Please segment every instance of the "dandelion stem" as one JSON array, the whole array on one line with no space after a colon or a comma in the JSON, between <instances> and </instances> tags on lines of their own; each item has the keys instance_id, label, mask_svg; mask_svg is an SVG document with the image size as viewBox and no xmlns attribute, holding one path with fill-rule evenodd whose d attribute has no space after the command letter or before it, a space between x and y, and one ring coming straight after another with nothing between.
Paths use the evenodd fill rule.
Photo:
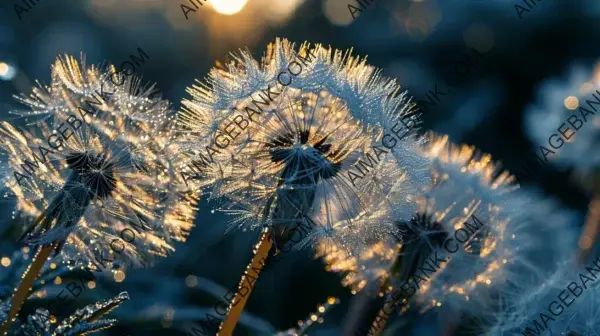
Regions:
<instances>
[{"instance_id":1,"label":"dandelion stem","mask_svg":"<svg viewBox=\"0 0 600 336\"><path fill-rule=\"evenodd\" d=\"M377 336L381 335L386 326L389 317L386 313L394 310L396 302L393 300L387 300L377 314L375 320L369 327L373 330L372 335ZM378 316L385 316L388 318L383 318L379 319Z\"/></svg>"},{"instance_id":2,"label":"dandelion stem","mask_svg":"<svg viewBox=\"0 0 600 336\"><path fill-rule=\"evenodd\" d=\"M312 208L316 192L316 187L323 173L322 168L317 165L313 159L309 160L295 154L282 159L281 151L269 150L273 161L284 161L285 165L279 179L276 193L269 197L262 211L262 225L266 226L260 239L255 247L255 253L242 278L227 315L221 326L220 334L230 336L233 331L253 288L254 283L263 267L275 239L277 243L289 240L291 233L286 230L300 224L305 219ZM301 131L297 134L289 137L291 139L304 139L303 145L305 145L309 135L308 131ZM254 282L249 282L247 274L251 271L255 272ZM300 130L306 125L298 125ZM272 222L267 225L267 218ZM243 287L247 290L242 294Z\"/></svg>"},{"instance_id":3,"label":"dandelion stem","mask_svg":"<svg viewBox=\"0 0 600 336\"><path fill-rule=\"evenodd\" d=\"M32 287L34 282L37 278L51 253L58 245L58 243L53 243L53 244L40 247L37 252L33 257L31 264L25 272L22 278L23 279L14 294L11 301L11 309L6 320L3 324L0 330L0 336L4 336L8 331L11 324L17 317L25 300L27 297Z\"/></svg>"},{"instance_id":4,"label":"dandelion stem","mask_svg":"<svg viewBox=\"0 0 600 336\"><path fill-rule=\"evenodd\" d=\"M231 336L251 293L254 286L254 282L249 282L246 274L252 270L253 274L257 278L265 263L265 261L273 244L270 231L268 228L264 230L262 235L255 247L255 253L252 259L240 281L237 292L231 302L231 306L225 319L221 326L217 335ZM246 289L246 291L242 291L242 287Z\"/></svg>"},{"instance_id":5,"label":"dandelion stem","mask_svg":"<svg viewBox=\"0 0 600 336\"><path fill-rule=\"evenodd\" d=\"M72 172L67 179L60 193L52 201L46 210L40 215L29 229L24 233L24 237L39 229L40 236L49 229L52 222L57 222L68 228L77 224L84 213L91 200L91 196L87 194L83 197L76 197L80 195L71 191L77 183L82 177L76 172ZM10 312L8 317L0 329L0 336L6 335L10 326L18 314L34 283L41 271L51 253L56 250L58 254L64 241L60 240L41 246L32 259L32 262L24 274L21 282L12 299ZM66 198L69 202L65 201Z\"/></svg>"}]
</instances>

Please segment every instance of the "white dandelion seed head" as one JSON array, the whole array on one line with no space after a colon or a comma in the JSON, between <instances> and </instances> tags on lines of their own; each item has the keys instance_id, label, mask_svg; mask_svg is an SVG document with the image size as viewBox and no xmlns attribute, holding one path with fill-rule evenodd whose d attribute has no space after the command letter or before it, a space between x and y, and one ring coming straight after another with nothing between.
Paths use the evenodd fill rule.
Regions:
<instances>
[{"instance_id":1,"label":"white dandelion seed head","mask_svg":"<svg viewBox=\"0 0 600 336\"><path fill-rule=\"evenodd\" d=\"M359 202L356 194L343 175L365 150L369 132L353 119L339 99L334 98L324 91L317 95L290 89L281 103L268 113L264 113L261 122L247 126L248 135L234 144L236 153L224 166L229 168L226 179L218 179L213 191L216 195L229 197L237 208L247 208L254 214L263 214L263 225L293 227L304 214L330 227L335 218L347 216L355 210L351 205ZM296 213L288 216L287 212ZM261 225L259 221L253 225Z\"/></svg>"},{"instance_id":2,"label":"white dandelion seed head","mask_svg":"<svg viewBox=\"0 0 600 336\"><path fill-rule=\"evenodd\" d=\"M420 281L416 299L423 309L438 307L469 312L476 315L488 308L493 296L512 286L527 272L535 272L541 269L542 260L536 258L553 256L557 261L560 256L544 251L549 242L559 242L554 229L564 227L573 223L547 225L527 212L532 210L537 216L542 210L543 206L533 203L530 197L523 196L513 183L514 179L509 173L498 168L488 155L478 153L472 146L457 146L449 143L447 137L433 137L423 154L432 159L433 183L430 190L423 194L416 202L421 206L411 224L406 226L408 230L403 242L407 247L399 253L403 260L424 259L414 251L419 244L422 251L433 251L427 256L432 260L438 259L436 272L425 272L429 279L419 271L413 273L425 281ZM414 228L430 227L429 230L420 231ZM408 282L414 286L418 278L414 278ZM417 266L407 267L414 270ZM543 240L549 237L555 240Z\"/></svg>"},{"instance_id":3,"label":"white dandelion seed head","mask_svg":"<svg viewBox=\"0 0 600 336\"><path fill-rule=\"evenodd\" d=\"M224 210L236 215L233 226L253 229L266 226L289 228L309 218L319 225L309 239L312 243L318 235L332 234L334 223L353 220L364 212L374 181L363 172L364 186L347 178L360 159L375 155L374 162L395 159L409 177L414 167L421 171L426 160L416 161L418 155L411 151L421 142L411 136L420 124L414 106L400 90L395 81L383 78L377 69L346 53L317 45L312 47L305 42L296 53L293 43L278 38L268 49L261 62L255 61L248 51L233 56L234 61L211 71L206 84L200 82L188 89L191 98L181 102L184 107L179 119L180 132L184 134L182 148L187 150L189 171L182 173L187 183L196 182L200 188L212 187L213 197L226 197L232 200ZM378 154L373 154L373 146L380 142L385 128L398 127L402 118L404 122L413 126L399 142L398 151L391 156L380 144ZM292 80L284 86L277 78L284 71Z\"/></svg>"},{"instance_id":4,"label":"white dandelion seed head","mask_svg":"<svg viewBox=\"0 0 600 336\"><path fill-rule=\"evenodd\" d=\"M552 79L542 83L539 89L536 102L528 107L525 116L525 125L533 143L532 152L544 159L540 147L541 146L556 153L547 153L548 161L559 166L566 167L577 166L583 168L594 168L600 166L600 155L596 149L600 142L600 113L598 109L600 98L600 64L593 69L587 66L579 65L574 65L569 68L567 78ZM568 122L569 117L575 126ZM580 119L577 122L573 117Z\"/></svg>"},{"instance_id":5,"label":"white dandelion seed head","mask_svg":"<svg viewBox=\"0 0 600 336\"><path fill-rule=\"evenodd\" d=\"M66 242L62 254L65 260L84 264L99 259L118 260L121 265L144 266L151 264L156 256L163 256L174 250L173 241L184 241L192 225L195 196L178 190L179 182L171 156L173 149L169 145L173 132L173 119L164 108L170 105L165 101L154 99L148 104L147 92L141 93L131 85L127 93L123 87L114 89L123 91L96 105L83 106L84 101L95 101L97 96L91 88L98 87L98 82L108 74L78 63L70 55L57 60L53 68L52 83L43 97L35 88L33 96L44 104L38 105L33 101L21 100L32 107L32 114L46 113L47 117L20 129L4 121L0 127L3 170L9 173L2 180L5 187L16 200L16 211L27 227L25 234L29 242L39 244ZM84 106L91 112L83 118L78 109ZM145 106L139 113L132 106ZM131 83L138 81L130 78Z\"/></svg>"}]
</instances>

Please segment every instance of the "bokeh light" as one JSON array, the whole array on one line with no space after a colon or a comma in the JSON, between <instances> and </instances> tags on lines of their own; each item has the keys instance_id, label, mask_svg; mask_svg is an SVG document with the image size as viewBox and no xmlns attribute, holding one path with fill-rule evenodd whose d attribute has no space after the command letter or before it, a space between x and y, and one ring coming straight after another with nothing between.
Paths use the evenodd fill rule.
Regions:
<instances>
[{"instance_id":1,"label":"bokeh light","mask_svg":"<svg viewBox=\"0 0 600 336\"><path fill-rule=\"evenodd\" d=\"M410 36L419 40L422 40L428 36L435 28L442 18L442 11L435 2L416 2L409 5L408 15L408 19L405 24L406 30Z\"/></svg>"},{"instance_id":2,"label":"bokeh light","mask_svg":"<svg viewBox=\"0 0 600 336\"><path fill-rule=\"evenodd\" d=\"M335 25L342 26L346 26L352 23L354 20L348 9L348 4L343 1L335 0L324 0L323 6L323 10L325 15L329 21ZM359 13L354 14L359 16Z\"/></svg>"},{"instance_id":3,"label":"bokeh light","mask_svg":"<svg viewBox=\"0 0 600 336\"><path fill-rule=\"evenodd\" d=\"M237 13L241 11L244 7L247 4L248 0L211 0L211 3L214 9L219 13L227 15L232 15Z\"/></svg>"},{"instance_id":4,"label":"bokeh light","mask_svg":"<svg viewBox=\"0 0 600 336\"><path fill-rule=\"evenodd\" d=\"M305 0L268 0L261 4L264 6L268 6L269 15L266 16L266 19L270 21L281 22L287 21L290 16Z\"/></svg>"},{"instance_id":5,"label":"bokeh light","mask_svg":"<svg viewBox=\"0 0 600 336\"><path fill-rule=\"evenodd\" d=\"M188 275L185 280L186 286L191 288L196 286L198 282L198 278L197 277L193 275Z\"/></svg>"},{"instance_id":6,"label":"bokeh light","mask_svg":"<svg viewBox=\"0 0 600 336\"><path fill-rule=\"evenodd\" d=\"M15 67L14 67L9 64L5 62L0 62L0 79L8 81L8 80L12 80L15 76L16 75L16 71Z\"/></svg>"},{"instance_id":7,"label":"bokeh light","mask_svg":"<svg viewBox=\"0 0 600 336\"><path fill-rule=\"evenodd\" d=\"M117 270L114 274L114 280L118 283L123 282L125 278L125 273L123 271L119 270Z\"/></svg>"},{"instance_id":8,"label":"bokeh light","mask_svg":"<svg viewBox=\"0 0 600 336\"><path fill-rule=\"evenodd\" d=\"M579 105L577 97L573 96L569 96L564 100L564 104L567 109L571 110L575 110Z\"/></svg>"}]
</instances>

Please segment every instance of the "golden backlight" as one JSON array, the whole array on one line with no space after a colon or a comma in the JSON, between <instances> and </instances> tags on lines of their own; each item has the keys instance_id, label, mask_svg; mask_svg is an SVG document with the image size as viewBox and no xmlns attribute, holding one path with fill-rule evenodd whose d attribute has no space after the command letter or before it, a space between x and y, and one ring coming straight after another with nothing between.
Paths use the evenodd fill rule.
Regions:
<instances>
[{"instance_id":1,"label":"golden backlight","mask_svg":"<svg viewBox=\"0 0 600 336\"><path fill-rule=\"evenodd\" d=\"M232 15L241 11L246 4L248 0L210 0L211 3L214 9L219 13L227 15Z\"/></svg>"}]
</instances>

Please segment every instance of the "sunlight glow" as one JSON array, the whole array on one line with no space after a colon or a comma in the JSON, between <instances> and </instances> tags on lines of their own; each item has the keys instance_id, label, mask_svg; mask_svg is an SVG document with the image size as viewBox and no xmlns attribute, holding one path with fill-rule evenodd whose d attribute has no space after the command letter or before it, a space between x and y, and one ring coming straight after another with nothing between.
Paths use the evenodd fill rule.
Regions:
<instances>
[{"instance_id":1,"label":"sunlight glow","mask_svg":"<svg viewBox=\"0 0 600 336\"><path fill-rule=\"evenodd\" d=\"M237 13L241 11L246 4L248 0L211 0L210 2L215 10L219 13L227 15L232 15Z\"/></svg>"},{"instance_id":2,"label":"sunlight glow","mask_svg":"<svg viewBox=\"0 0 600 336\"><path fill-rule=\"evenodd\" d=\"M16 69L12 66L9 64L4 62L0 62L0 79L5 80L11 80L15 77L16 73Z\"/></svg>"}]
</instances>

